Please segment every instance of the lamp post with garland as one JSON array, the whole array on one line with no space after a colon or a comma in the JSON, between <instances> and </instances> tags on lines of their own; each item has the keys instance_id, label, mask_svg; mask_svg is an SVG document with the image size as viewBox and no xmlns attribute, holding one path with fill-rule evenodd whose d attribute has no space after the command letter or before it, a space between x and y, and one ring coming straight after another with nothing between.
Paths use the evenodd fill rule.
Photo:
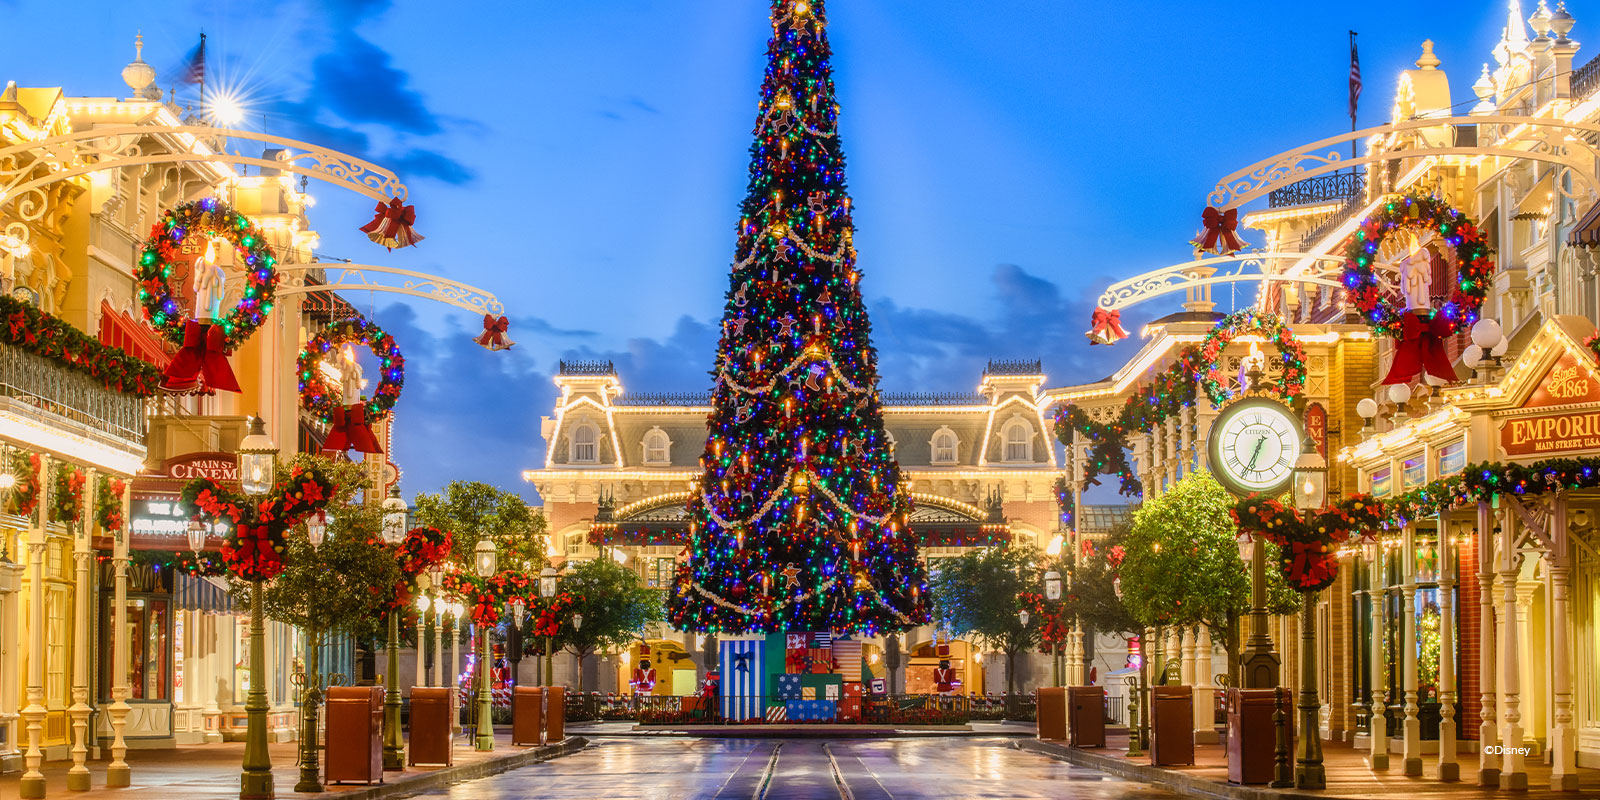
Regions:
<instances>
[{"instance_id":1,"label":"lamp post with garland","mask_svg":"<svg viewBox=\"0 0 1600 800\"><path fill-rule=\"evenodd\" d=\"M1318 731L1320 726L1316 666L1315 604L1318 591L1302 591L1300 665L1299 714L1294 785L1300 789L1325 789L1326 775ZM1294 465L1293 498L1295 507L1305 515L1325 509L1327 497L1327 465L1314 440L1307 434Z\"/></svg>"},{"instance_id":2,"label":"lamp post with garland","mask_svg":"<svg viewBox=\"0 0 1600 800\"><path fill-rule=\"evenodd\" d=\"M269 709L266 687L264 637L263 580L258 575L250 581L249 662L249 685L245 706L247 721L246 741L242 767L240 799L255 800L275 797L270 758L267 746L266 716ZM257 415L250 420L249 433L238 446L239 472L242 490L253 498L259 498L271 491L278 449L265 434L264 421Z\"/></svg>"},{"instance_id":3,"label":"lamp post with garland","mask_svg":"<svg viewBox=\"0 0 1600 800\"><path fill-rule=\"evenodd\" d=\"M478 643L477 669L478 677L478 688L476 696L476 731L474 747L479 751L493 751L494 739L492 717L492 698L490 686L489 643L489 628L480 621L477 625ZM474 548L474 572L480 578L488 580L498 572L498 554L494 544L488 537L479 538Z\"/></svg>"},{"instance_id":4,"label":"lamp post with garland","mask_svg":"<svg viewBox=\"0 0 1600 800\"><path fill-rule=\"evenodd\" d=\"M387 771L403 771L403 756L404 744L400 728L401 700L398 682L398 660L399 615L403 612L398 606L388 612L386 650L383 750L383 769ZM396 485L382 504L381 538L385 544L394 548L405 538L408 508Z\"/></svg>"}]
</instances>

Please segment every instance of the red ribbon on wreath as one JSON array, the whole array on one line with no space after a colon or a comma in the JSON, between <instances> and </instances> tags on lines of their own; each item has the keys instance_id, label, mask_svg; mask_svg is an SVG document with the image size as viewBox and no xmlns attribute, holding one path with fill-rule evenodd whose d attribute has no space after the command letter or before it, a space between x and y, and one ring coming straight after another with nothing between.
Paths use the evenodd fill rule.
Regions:
<instances>
[{"instance_id":1,"label":"red ribbon on wreath","mask_svg":"<svg viewBox=\"0 0 1600 800\"><path fill-rule=\"evenodd\" d=\"M225 547L224 554L233 573L242 580L270 580L282 572L284 566L281 556L274 547L268 525L240 525L237 530L238 547Z\"/></svg>"},{"instance_id":2,"label":"red ribbon on wreath","mask_svg":"<svg viewBox=\"0 0 1600 800\"><path fill-rule=\"evenodd\" d=\"M360 228L373 242L384 246L391 251L397 247L414 246L425 238L414 231L412 227L416 220L414 206L402 204L401 198L394 197L386 204L380 203L376 206L374 219L366 225Z\"/></svg>"},{"instance_id":3,"label":"red ribbon on wreath","mask_svg":"<svg viewBox=\"0 0 1600 800\"><path fill-rule=\"evenodd\" d=\"M1428 311L1409 312L1401 318L1401 335L1396 345L1393 363L1382 384L1386 385L1407 383L1423 372L1447 382L1453 382L1458 379L1445 346L1445 338L1453 334L1454 326L1452 321L1441 316L1433 316L1430 320Z\"/></svg>"},{"instance_id":4,"label":"red ribbon on wreath","mask_svg":"<svg viewBox=\"0 0 1600 800\"><path fill-rule=\"evenodd\" d=\"M1202 214L1203 232L1192 242L1198 251L1212 251L1225 255L1244 249L1247 245L1236 233L1238 224L1237 209L1220 210L1214 207L1207 207Z\"/></svg>"},{"instance_id":5,"label":"red ribbon on wreath","mask_svg":"<svg viewBox=\"0 0 1600 800\"><path fill-rule=\"evenodd\" d=\"M476 343L492 351L502 350L511 348L515 343L507 338L505 334L509 327L509 319L503 315L497 318L485 313L483 320L483 333L473 339Z\"/></svg>"},{"instance_id":6,"label":"red ribbon on wreath","mask_svg":"<svg viewBox=\"0 0 1600 800\"><path fill-rule=\"evenodd\" d=\"M1332 583L1337 573L1337 559L1319 542L1307 542L1295 541L1290 544L1291 552L1291 563L1287 576L1297 589L1303 591L1320 588Z\"/></svg>"},{"instance_id":7,"label":"red ribbon on wreath","mask_svg":"<svg viewBox=\"0 0 1600 800\"><path fill-rule=\"evenodd\" d=\"M1128 333L1120 326L1120 310L1114 310L1108 311L1102 308L1095 308L1091 320L1091 329L1085 333L1091 344L1112 344L1128 337Z\"/></svg>"},{"instance_id":8,"label":"red ribbon on wreath","mask_svg":"<svg viewBox=\"0 0 1600 800\"><path fill-rule=\"evenodd\" d=\"M366 418L366 406L363 402L351 405L335 407L331 416L331 426L324 443L324 450L342 453L350 449L365 453L382 453L381 449Z\"/></svg>"},{"instance_id":9,"label":"red ribbon on wreath","mask_svg":"<svg viewBox=\"0 0 1600 800\"><path fill-rule=\"evenodd\" d=\"M188 320L185 324L183 345L165 369L161 388L173 392L184 392L194 390L213 393L218 389L237 393L241 390L226 357L227 345L225 332L220 325Z\"/></svg>"}]
</instances>

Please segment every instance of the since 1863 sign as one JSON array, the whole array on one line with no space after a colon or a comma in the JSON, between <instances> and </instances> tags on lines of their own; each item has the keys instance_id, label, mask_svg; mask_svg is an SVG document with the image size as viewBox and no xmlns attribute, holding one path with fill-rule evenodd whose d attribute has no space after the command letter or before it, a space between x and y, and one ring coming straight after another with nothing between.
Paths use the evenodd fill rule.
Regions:
<instances>
[{"instance_id":1,"label":"since 1863 sign","mask_svg":"<svg viewBox=\"0 0 1600 800\"><path fill-rule=\"evenodd\" d=\"M1506 456L1536 456L1581 450L1600 449L1600 409L1570 409L1561 413L1513 417L1503 420L1500 425L1500 445ZM1550 369L1522 408L1528 409L1600 403L1600 383L1586 364L1582 364L1571 354L1564 354Z\"/></svg>"}]
</instances>

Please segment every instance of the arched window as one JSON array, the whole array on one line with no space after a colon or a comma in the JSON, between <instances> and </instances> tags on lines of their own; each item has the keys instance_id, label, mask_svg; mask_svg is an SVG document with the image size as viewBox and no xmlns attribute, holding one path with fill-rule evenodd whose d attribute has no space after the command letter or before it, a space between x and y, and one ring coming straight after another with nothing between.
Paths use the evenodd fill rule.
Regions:
<instances>
[{"instance_id":1,"label":"arched window","mask_svg":"<svg viewBox=\"0 0 1600 800\"><path fill-rule=\"evenodd\" d=\"M1004 447L1003 460L1007 462L1026 462L1032 460L1032 448L1033 432L1030 426L1024 421L1020 419L1013 419L1003 428L1003 439Z\"/></svg>"},{"instance_id":2,"label":"arched window","mask_svg":"<svg viewBox=\"0 0 1600 800\"><path fill-rule=\"evenodd\" d=\"M642 442L643 454L643 462L648 465L665 465L670 464L670 453L671 441L666 433L657 426L645 434Z\"/></svg>"},{"instance_id":3,"label":"arched window","mask_svg":"<svg viewBox=\"0 0 1600 800\"><path fill-rule=\"evenodd\" d=\"M933 436L930 442L931 454L931 463L935 465L951 465L958 462L958 437L949 427L941 427Z\"/></svg>"},{"instance_id":4,"label":"arched window","mask_svg":"<svg viewBox=\"0 0 1600 800\"><path fill-rule=\"evenodd\" d=\"M575 463L594 463L598 461L598 429L592 423L584 422L578 424L574 429L572 435L569 456L569 461Z\"/></svg>"}]
</instances>

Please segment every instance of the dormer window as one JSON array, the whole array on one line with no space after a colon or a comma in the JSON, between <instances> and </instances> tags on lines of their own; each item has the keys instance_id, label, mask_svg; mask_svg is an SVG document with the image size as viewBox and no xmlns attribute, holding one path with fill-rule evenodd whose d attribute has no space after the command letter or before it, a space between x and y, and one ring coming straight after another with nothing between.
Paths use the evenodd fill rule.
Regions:
<instances>
[{"instance_id":1,"label":"dormer window","mask_svg":"<svg viewBox=\"0 0 1600 800\"><path fill-rule=\"evenodd\" d=\"M958 446L959 440L956 434L947 427L941 427L933 436L930 441L931 457L931 463L935 465L952 465L958 462Z\"/></svg>"},{"instance_id":2,"label":"dormer window","mask_svg":"<svg viewBox=\"0 0 1600 800\"><path fill-rule=\"evenodd\" d=\"M1008 462L1032 462L1032 442L1034 434L1030 425L1021 419L1013 419L1004 426L1002 434L1003 446L1003 461Z\"/></svg>"},{"instance_id":3,"label":"dormer window","mask_svg":"<svg viewBox=\"0 0 1600 800\"><path fill-rule=\"evenodd\" d=\"M646 465L670 465L670 452L671 442L666 432L657 427L646 433L642 441L643 461Z\"/></svg>"},{"instance_id":4,"label":"dormer window","mask_svg":"<svg viewBox=\"0 0 1600 800\"><path fill-rule=\"evenodd\" d=\"M574 428L570 444L569 461L573 463L596 463L598 459L598 428L591 423L581 422Z\"/></svg>"}]
</instances>

